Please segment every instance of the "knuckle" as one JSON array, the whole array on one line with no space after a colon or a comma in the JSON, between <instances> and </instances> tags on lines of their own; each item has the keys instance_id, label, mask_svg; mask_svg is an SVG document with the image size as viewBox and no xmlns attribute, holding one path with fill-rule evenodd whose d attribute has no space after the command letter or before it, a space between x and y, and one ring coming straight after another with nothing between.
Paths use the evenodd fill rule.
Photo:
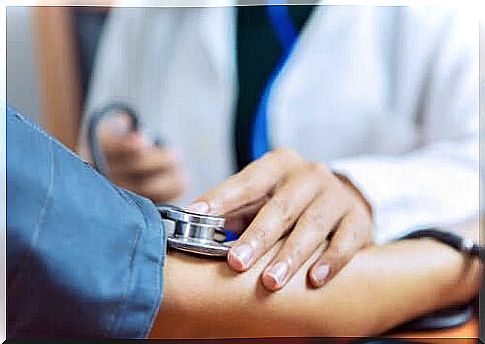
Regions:
<instances>
[{"instance_id":1,"label":"knuckle","mask_svg":"<svg viewBox=\"0 0 485 344\"><path fill-rule=\"evenodd\" d=\"M241 190L244 190L246 194L253 195L259 194L260 190L260 189L253 178L249 175L242 175L239 181L239 186L237 187Z\"/></svg>"},{"instance_id":2,"label":"knuckle","mask_svg":"<svg viewBox=\"0 0 485 344\"><path fill-rule=\"evenodd\" d=\"M322 171L322 169L321 164L314 162L309 162L306 164L306 168L309 172L314 173L321 173Z\"/></svg>"},{"instance_id":3,"label":"knuckle","mask_svg":"<svg viewBox=\"0 0 485 344\"><path fill-rule=\"evenodd\" d=\"M325 213L322 211L313 211L305 213L304 220L304 222L310 227L319 230L325 230L326 222L327 222Z\"/></svg>"},{"instance_id":4,"label":"knuckle","mask_svg":"<svg viewBox=\"0 0 485 344\"><path fill-rule=\"evenodd\" d=\"M279 217L285 225L287 225L293 221L292 212L291 207L287 200L281 197L274 197L271 202L271 207L272 213Z\"/></svg>"},{"instance_id":5,"label":"knuckle","mask_svg":"<svg viewBox=\"0 0 485 344\"><path fill-rule=\"evenodd\" d=\"M320 180L320 181L327 177L331 174L331 172L327 166L325 164L321 163L313 162L309 162L306 166L307 171L314 176Z\"/></svg>"},{"instance_id":6,"label":"knuckle","mask_svg":"<svg viewBox=\"0 0 485 344\"><path fill-rule=\"evenodd\" d=\"M248 173L246 173L241 175L238 181L239 182L241 187L244 188L253 188L254 182L254 178Z\"/></svg>"},{"instance_id":7,"label":"knuckle","mask_svg":"<svg viewBox=\"0 0 485 344\"><path fill-rule=\"evenodd\" d=\"M301 263L306 254L305 246L304 245L293 242L287 242L284 253L283 252L284 255L294 268L297 268Z\"/></svg>"},{"instance_id":8,"label":"knuckle","mask_svg":"<svg viewBox=\"0 0 485 344\"><path fill-rule=\"evenodd\" d=\"M253 244L253 246L257 248L262 248L260 249L265 250L270 247L269 246L269 242L267 239L267 233L265 229L261 226L255 226L257 227L253 227L249 235L251 236Z\"/></svg>"},{"instance_id":9,"label":"knuckle","mask_svg":"<svg viewBox=\"0 0 485 344\"><path fill-rule=\"evenodd\" d=\"M301 159L299 155L295 149L287 147L280 147L282 148L277 148L268 154L271 154L276 157L281 158L285 161L297 161Z\"/></svg>"}]
</instances>

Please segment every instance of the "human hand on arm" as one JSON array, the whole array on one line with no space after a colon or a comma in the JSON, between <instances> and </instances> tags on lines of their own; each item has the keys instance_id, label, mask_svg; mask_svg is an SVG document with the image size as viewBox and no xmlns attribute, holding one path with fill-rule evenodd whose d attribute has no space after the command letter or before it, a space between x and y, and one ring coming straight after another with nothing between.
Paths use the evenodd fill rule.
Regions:
<instances>
[{"instance_id":1,"label":"human hand on arm","mask_svg":"<svg viewBox=\"0 0 485 344\"><path fill-rule=\"evenodd\" d=\"M285 243L269 263L262 275L262 282L268 290L278 290L286 284L306 260L332 235L330 243L325 251L311 266L307 266L311 283L315 287L322 286L337 274L342 267L346 265L357 251L371 242L371 229L372 223L370 206L354 186L346 180L332 173L325 165L306 161L290 149L278 149L267 154L212 190L201 196L188 208L194 211L223 215L228 219L228 229L236 222L243 227L248 227L229 252L228 263L236 271L246 271L286 233L291 231Z\"/></svg>"},{"instance_id":2,"label":"human hand on arm","mask_svg":"<svg viewBox=\"0 0 485 344\"><path fill-rule=\"evenodd\" d=\"M162 304L150 334L151 338L172 338L291 336L367 336L380 334L408 320L447 305L465 302L475 296L479 289L482 274L478 261L469 258L449 247L429 239L399 241L385 246L375 246L360 251L324 289L308 288L306 272L313 260L307 260L284 289L276 293L268 292L257 280L267 264L282 246L281 241L253 265L253 269L244 274L235 273L222 261L203 259L175 252L168 253L165 265L165 290ZM315 259L322 253L316 250L311 257Z\"/></svg>"}]
</instances>

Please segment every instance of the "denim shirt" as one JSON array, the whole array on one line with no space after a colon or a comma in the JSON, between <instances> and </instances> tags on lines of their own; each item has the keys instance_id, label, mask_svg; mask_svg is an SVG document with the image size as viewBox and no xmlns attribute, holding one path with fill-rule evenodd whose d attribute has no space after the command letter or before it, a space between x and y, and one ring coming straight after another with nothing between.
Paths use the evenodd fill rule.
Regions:
<instances>
[{"instance_id":1,"label":"denim shirt","mask_svg":"<svg viewBox=\"0 0 485 344\"><path fill-rule=\"evenodd\" d=\"M114 185L41 129L11 108L7 109L7 338L57 337L70 338L102 337L117 338L142 338L147 336L160 305L163 288L163 267L166 248L165 234L159 214L151 202Z\"/></svg>"}]
</instances>

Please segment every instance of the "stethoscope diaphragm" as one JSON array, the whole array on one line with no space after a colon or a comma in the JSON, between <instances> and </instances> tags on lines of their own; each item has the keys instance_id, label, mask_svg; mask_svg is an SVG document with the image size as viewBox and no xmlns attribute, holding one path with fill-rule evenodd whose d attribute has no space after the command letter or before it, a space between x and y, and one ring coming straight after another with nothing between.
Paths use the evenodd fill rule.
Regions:
<instances>
[{"instance_id":1,"label":"stethoscope diaphragm","mask_svg":"<svg viewBox=\"0 0 485 344\"><path fill-rule=\"evenodd\" d=\"M164 222L169 220L173 225L173 229L167 236L168 247L196 254L221 257L226 256L230 248L229 244L225 241L227 237L223 227L225 222L224 218L218 216L194 213L173 205L163 204L159 204L158 209Z\"/></svg>"}]
</instances>

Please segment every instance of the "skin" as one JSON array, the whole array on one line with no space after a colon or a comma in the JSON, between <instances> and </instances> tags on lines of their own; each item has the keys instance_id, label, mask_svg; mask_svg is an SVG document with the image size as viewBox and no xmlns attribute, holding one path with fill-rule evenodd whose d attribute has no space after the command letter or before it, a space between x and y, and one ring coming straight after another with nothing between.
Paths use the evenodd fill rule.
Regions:
<instances>
[{"instance_id":1,"label":"skin","mask_svg":"<svg viewBox=\"0 0 485 344\"><path fill-rule=\"evenodd\" d=\"M370 336L380 334L410 319L447 305L466 302L478 293L482 276L479 263L444 245L428 239L400 241L387 245L361 250L324 289L309 288L305 270L312 264L309 259L285 288L275 293L270 292L257 281L265 266L279 250L281 242L276 245L256 263L248 273L242 274L233 271L222 261L200 258L176 252L169 253L165 265L165 288L163 301L151 331L150 338L194 338L292 336ZM312 258L317 259L321 252L317 250Z\"/></svg>"},{"instance_id":2,"label":"skin","mask_svg":"<svg viewBox=\"0 0 485 344\"><path fill-rule=\"evenodd\" d=\"M351 259L359 250L371 244L372 215L370 206L360 192L346 179L333 173L323 164L306 161L291 149L277 149L264 156L200 197L188 207L192 211L226 216L228 220L227 228L241 227L244 232L228 253L228 263L236 271L247 271L284 235L289 232L288 238L275 256L268 264L261 277L263 284L268 290L274 291L283 288L318 248L332 236L328 247L311 265L306 267L310 283L313 287L321 287L330 281Z\"/></svg>"},{"instance_id":3,"label":"skin","mask_svg":"<svg viewBox=\"0 0 485 344\"><path fill-rule=\"evenodd\" d=\"M105 155L108 167L108 177L117 185L147 197L156 203L173 201L182 195L186 187L186 181L181 167L174 153L166 147L154 145L141 131L134 132L130 131L130 122L127 116L121 113L105 119L99 129L99 139ZM92 158L88 152L86 142L82 142L79 153L90 162Z\"/></svg>"}]
</instances>

